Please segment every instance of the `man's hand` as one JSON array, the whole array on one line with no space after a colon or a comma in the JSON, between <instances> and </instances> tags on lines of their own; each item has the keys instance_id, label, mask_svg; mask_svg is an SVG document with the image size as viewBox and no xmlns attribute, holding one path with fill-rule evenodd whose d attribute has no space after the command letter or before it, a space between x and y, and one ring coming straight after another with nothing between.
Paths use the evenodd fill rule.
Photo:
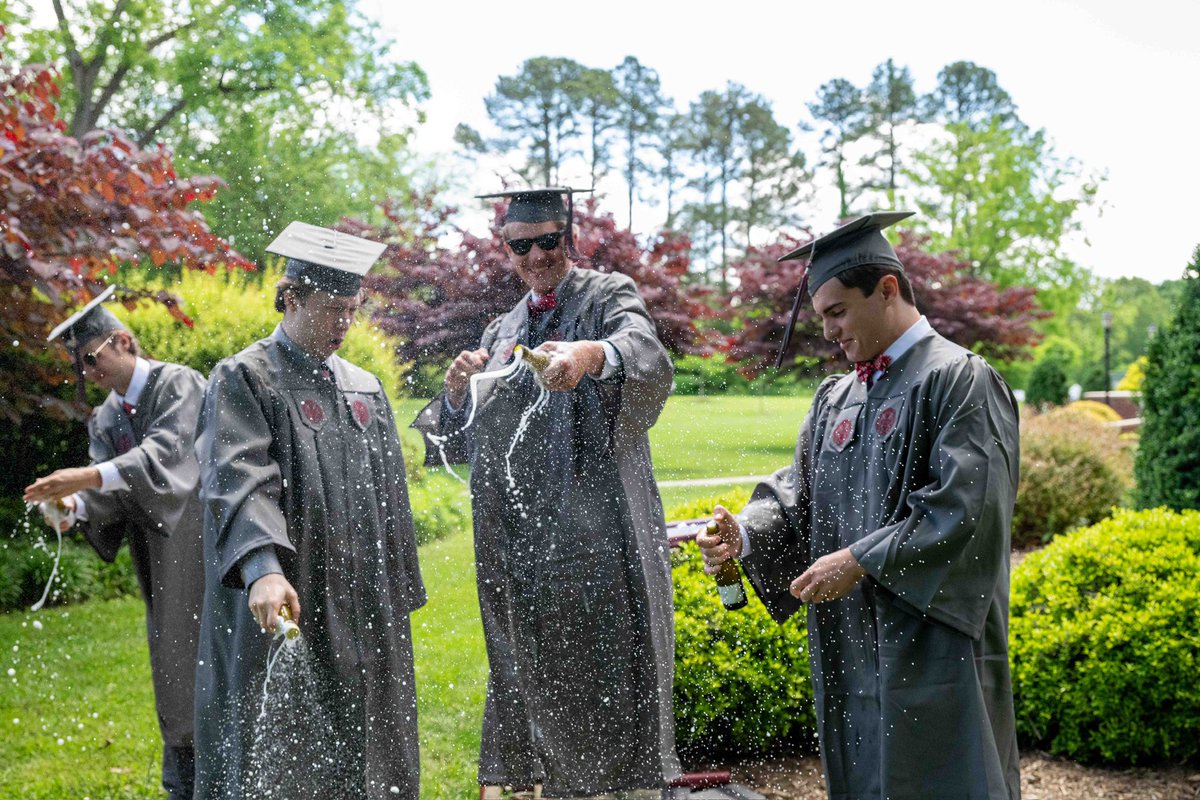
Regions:
<instances>
[{"instance_id":1,"label":"man's hand","mask_svg":"<svg viewBox=\"0 0 1200 800\"><path fill-rule=\"evenodd\" d=\"M553 391L572 391L585 375L599 376L605 364L605 355L603 346L598 341L548 341L536 348L533 352L550 355L550 362L541 374L543 386Z\"/></svg>"},{"instance_id":2,"label":"man's hand","mask_svg":"<svg viewBox=\"0 0 1200 800\"><path fill-rule=\"evenodd\" d=\"M32 484L25 488L23 499L27 502L34 503L58 500L84 489L101 487L102 483L100 471L95 467L81 467L60 469L38 479Z\"/></svg>"},{"instance_id":3,"label":"man's hand","mask_svg":"<svg viewBox=\"0 0 1200 800\"><path fill-rule=\"evenodd\" d=\"M722 506L718 505L714 510L713 518L718 527L718 535L710 535L705 532L700 533L696 540L704 559L706 575L715 575L723 563L732 558L738 558L741 554L743 545L739 526L733 515Z\"/></svg>"},{"instance_id":4,"label":"man's hand","mask_svg":"<svg viewBox=\"0 0 1200 800\"><path fill-rule=\"evenodd\" d=\"M839 599L850 593L866 573L848 549L846 548L818 558L804 573L793 581L790 586L790 593L803 602L822 602Z\"/></svg>"},{"instance_id":5,"label":"man's hand","mask_svg":"<svg viewBox=\"0 0 1200 800\"><path fill-rule=\"evenodd\" d=\"M248 605L252 614L262 629L269 633L274 634L276 626L276 617L280 608L287 604L291 613L292 620L298 622L300 617L300 606L297 593L284 576L278 573L270 573L256 580L250 588Z\"/></svg>"},{"instance_id":6,"label":"man's hand","mask_svg":"<svg viewBox=\"0 0 1200 800\"><path fill-rule=\"evenodd\" d=\"M489 351L481 348L473 351L461 351L447 371L444 382L447 394L453 406L460 406L466 394L470 378L484 369L489 358Z\"/></svg>"}]
</instances>

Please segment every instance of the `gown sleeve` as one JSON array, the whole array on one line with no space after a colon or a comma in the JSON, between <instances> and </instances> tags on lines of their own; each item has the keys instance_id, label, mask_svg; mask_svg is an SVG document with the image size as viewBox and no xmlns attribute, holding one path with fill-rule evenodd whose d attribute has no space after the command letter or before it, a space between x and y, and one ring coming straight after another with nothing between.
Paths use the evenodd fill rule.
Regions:
<instances>
[{"instance_id":1,"label":"gown sleeve","mask_svg":"<svg viewBox=\"0 0 1200 800\"><path fill-rule=\"evenodd\" d=\"M619 381L620 385L621 423L627 434L644 434L655 424L671 391L674 369L669 355L658 338L655 326L633 281L624 275L614 274L618 281L605 300L602 315L602 338L615 348L620 360Z\"/></svg>"},{"instance_id":2,"label":"gown sleeve","mask_svg":"<svg viewBox=\"0 0 1200 800\"><path fill-rule=\"evenodd\" d=\"M264 407L262 386L247 365L224 361L213 370L201 412L197 449L201 472L201 499L206 511L206 546L214 547L218 575L225 586L243 588L239 562L249 553L269 545L293 552L281 506L282 486L281 470L269 451L273 437L269 408Z\"/></svg>"}]
</instances>

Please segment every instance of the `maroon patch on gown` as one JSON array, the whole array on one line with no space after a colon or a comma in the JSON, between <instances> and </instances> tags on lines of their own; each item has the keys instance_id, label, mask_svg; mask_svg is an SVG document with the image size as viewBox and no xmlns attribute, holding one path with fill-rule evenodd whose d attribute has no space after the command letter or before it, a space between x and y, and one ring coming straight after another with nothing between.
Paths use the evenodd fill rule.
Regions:
<instances>
[{"instance_id":1,"label":"maroon patch on gown","mask_svg":"<svg viewBox=\"0 0 1200 800\"><path fill-rule=\"evenodd\" d=\"M843 419L836 426L832 434L832 441L836 446L841 447L845 445L850 438L853 431L853 421L850 419Z\"/></svg>"},{"instance_id":2,"label":"maroon patch on gown","mask_svg":"<svg viewBox=\"0 0 1200 800\"><path fill-rule=\"evenodd\" d=\"M355 420L361 428L365 428L369 423L371 419L371 415L370 410L366 402L361 399L355 399L351 405L352 413Z\"/></svg>"},{"instance_id":3,"label":"maroon patch on gown","mask_svg":"<svg viewBox=\"0 0 1200 800\"><path fill-rule=\"evenodd\" d=\"M887 435L895 426L897 417L897 413L895 409L890 407L882 410L877 417L875 423L875 430L878 435L882 437Z\"/></svg>"},{"instance_id":4,"label":"maroon patch on gown","mask_svg":"<svg viewBox=\"0 0 1200 800\"><path fill-rule=\"evenodd\" d=\"M324 412L319 402L311 399L305 399L300 404L300 410L308 422L312 424L320 424L324 418Z\"/></svg>"},{"instance_id":5,"label":"maroon patch on gown","mask_svg":"<svg viewBox=\"0 0 1200 800\"><path fill-rule=\"evenodd\" d=\"M514 352L515 344L510 344L505 350L503 355L500 359L501 363L507 363L511 358Z\"/></svg>"},{"instance_id":6,"label":"maroon patch on gown","mask_svg":"<svg viewBox=\"0 0 1200 800\"><path fill-rule=\"evenodd\" d=\"M133 445L132 437L127 433L122 432L118 435L115 443L118 454L123 454L132 449Z\"/></svg>"}]
</instances>

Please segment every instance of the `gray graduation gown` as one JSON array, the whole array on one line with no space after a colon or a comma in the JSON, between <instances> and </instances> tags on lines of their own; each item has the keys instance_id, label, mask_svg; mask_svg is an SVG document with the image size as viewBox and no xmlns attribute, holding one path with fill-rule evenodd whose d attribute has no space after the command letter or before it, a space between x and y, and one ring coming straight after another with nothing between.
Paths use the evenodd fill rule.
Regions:
<instances>
[{"instance_id":1,"label":"gray graduation gown","mask_svg":"<svg viewBox=\"0 0 1200 800\"><path fill-rule=\"evenodd\" d=\"M483 383L475 420L467 438L454 437L450 448L470 457L478 590L490 668L479 773L481 783L527 785L543 780L548 796L592 794L619 789L656 788L680 774L674 743L672 700L674 641L672 589L663 511L653 475L648 436L669 394L674 369L633 282L626 276L573 268L556 291L558 307L531 324L525 301L490 325L479 344L490 352L488 371L509 363L514 345L536 346L546 340L609 340L620 354L621 376L605 382L586 377L573 392L552 392L548 406L534 416L511 462L516 491L508 489L506 457L519 417L538 394L532 375L523 372L511 380ZM418 415L414 428L443 435L462 429L468 409L451 414L440 396ZM434 447L426 445L431 463L441 463Z\"/></svg>"},{"instance_id":2,"label":"gray graduation gown","mask_svg":"<svg viewBox=\"0 0 1200 800\"><path fill-rule=\"evenodd\" d=\"M203 588L201 552L201 510L197 494L199 478L194 449L195 426L206 381L199 373L187 366L151 361L149 375L132 416L126 414L114 393L93 411L88 423L89 451L93 463L111 462L128 486L111 492L81 491L88 517L81 525L86 538L103 560L112 562L123 540L129 544L133 564L146 607L146 623L157 714L164 743L168 748L190 748L193 740L193 682L199 618Z\"/></svg>"},{"instance_id":3,"label":"gray graduation gown","mask_svg":"<svg viewBox=\"0 0 1200 800\"><path fill-rule=\"evenodd\" d=\"M823 381L800 432L794 464L759 485L741 516L753 548L742 564L771 615L781 622L799 609L787 586L818 557L848 547L868 574L850 595L837 601L809 605L807 620L821 749L831 799L1019 798L1018 758L1007 646L1010 525L1018 477L1018 413L1010 389L983 359L937 335L929 333L903 354L869 390L851 374Z\"/></svg>"},{"instance_id":4,"label":"gray graduation gown","mask_svg":"<svg viewBox=\"0 0 1200 800\"><path fill-rule=\"evenodd\" d=\"M307 643L321 696L317 699L347 757L337 777L339 785L305 787L322 800L417 798L419 773L415 693L409 615L425 602L400 444L389 402L376 376L334 356L332 381L321 374L322 364L291 342L279 327L272 336L219 363L211 374L197 437L204 516L204 551L207 580L196 682L197 746L197 798L244 798L257 768L250 759L270 640L250 614L238 564L245 555L271 545L302 604L299 625Z\"/></svg>"}]
</instances>

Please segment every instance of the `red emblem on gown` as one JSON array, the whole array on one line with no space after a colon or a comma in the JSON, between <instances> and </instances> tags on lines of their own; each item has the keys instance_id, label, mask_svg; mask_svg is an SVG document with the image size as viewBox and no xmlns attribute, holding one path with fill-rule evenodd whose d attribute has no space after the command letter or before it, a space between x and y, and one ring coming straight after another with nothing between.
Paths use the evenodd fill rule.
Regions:
<instances>
[{"instance_id":1,"label":"red emblem on gown","mask_svg":"<svg viewBox=\"0 0 1200 800\"><path fill-rule=\"evenodd\" d=\"M131 436L127 433L122 432L118 436L115 444L118 454L123 454L132 449L133 444Z\"/></svg>"},{"instance_id":2,"label":"red emblem on gown","mask_svg":"<svg viewBox=\"0 0 1200 800\"><path fill-rule=\"evenodd\" d=\"M897 418L897 414L895 408L885 408L878 415L875 422L875 428L876 432L880 437L885 436L894 428Z\"/></svg>"},{"instance_id":3,"label":"red emblem on gown","mask_svg":"<svg viewBox=\"0 0 1200 800\"><path fill-rule=\"evenodd\" d=\"M355 420L359 426L365 428L370 421L371 417L370 410L366 402L361 399L355 399L352 403L352 412Z\"/></svg>"},{"instance_id":4,"label":"red emblem on gown","mask_svg":"<svg viewBox=\"0 0 1200 800\"><path fill-rule=\"evenodd\" d=\"M324 412L319 402L312 399L304 399L300 405L300 410L308 422L312 424L318 424L322 422L324 417Z\"/></svg>"},{"instance_id":5,"label":"red emblem on gown","mask_svg":"<svg viewBox=\"0 0 1200 800\"><path fill-rule=\"evenodd\" d=\"M853 431L853 423L851 419L843 419L838 423L833 432L832 437L832 441L836 446L841 447L845 445L850 438Z\"/></svg>"}]
</instances>

